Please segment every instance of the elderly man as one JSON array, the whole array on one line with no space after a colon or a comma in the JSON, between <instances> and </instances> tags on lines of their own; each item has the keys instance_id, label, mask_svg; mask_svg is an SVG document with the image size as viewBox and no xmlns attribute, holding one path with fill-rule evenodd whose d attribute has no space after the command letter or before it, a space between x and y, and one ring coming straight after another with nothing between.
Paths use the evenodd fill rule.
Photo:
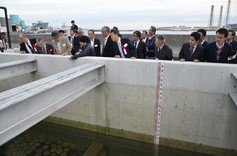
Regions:
<instances>
[{"instance_id":1,"label":"elderly man","mask_svg":"<svg viewBox=\"0 0 237 156\"><path fill-rule=\"evenodd\" d=\"M155 33L156 35L156 28L155 26L151 26L148 32L148 37L146 42L147 52L148 50L147 55L147 57L150 59L154 59L155 57L155 51L156 47L155 43L156 39Z\"/></svg>"},{"instance_id":2,"label":"elderly man","mask_svg":"<svg viewBox=\"0 0 237 156\"><path fill-rule=\"evenodd\" d=\"M172 60L173 58L173 54L172 50L169 46L165 44L165 40L164 36L160 35L157 38L155 43L157 47L156 52L156 58L160 60Z\"/></svg>"},{"instance_id":3,"label":"elderly man","mask_svg":"<svg viewBox=\"0 0 237 156\"><path fill-rule=\"evenodd\" d=\"M53 48L51 44L47 43L46 44L43 38L38 38L37 41L36 48L37 52L35 53L40 54L53 54Z\"/></svg>"},{"instance_id":4,"label":"elderly man","mask_svg":"<svg viewBox=\"0 0 237 156\"><path fill-rule=\"evenodd\" d=\"M103 26L105 27L102 27L101 31L102 35L104 38L103 48L102 52L102 56L105 57L115 57L116 53L115 55L115 42L112 41L110 33L110 28L107 26Z\"/></svg>"},{"instance_id":5,"label":"elderly man","mask_svg":"<svg viewBox=\"0 0 237 156\"><path fill-rule=\"evenodd\" d=\"M71 52L72 46L69 41L67 37L60 37L57 31L52 31L51 35L53 39L51 42L51 46L52 45L54 50L54 54L61 55L71 55Z\"/></svg>"},{"instance_id":6,"label":"elderly man","mask_svg":"<svg viewBox=\"0 0 237 156\"><path fill-rule=\"evenodd\" d=\"M25 34L21 33L22 34L19 34L20 47L20 51L26 53L36 53L35 44L36 44L36 40L35 38L29 39Z\"/></svg>"}]
</instances>

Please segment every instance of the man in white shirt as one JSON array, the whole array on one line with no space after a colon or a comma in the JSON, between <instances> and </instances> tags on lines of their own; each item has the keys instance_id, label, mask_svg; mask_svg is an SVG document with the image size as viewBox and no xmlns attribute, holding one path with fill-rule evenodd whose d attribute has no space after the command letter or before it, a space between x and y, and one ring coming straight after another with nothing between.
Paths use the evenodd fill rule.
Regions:
<instances>
[{"instance_id":1,"label":"man in white shirt","mask_svg":"<svg viewBox=\"0 0 237 156\"><path fill-rule=\"evenodd\" d=\"M20 51L23 53L36 53L35 47L36 41L36 39L35 38L29 39L25 34L21 33L22 34L19 34L20 47Z\"/></svg>"},{"instance_id":2,"label":"man in white shirt","mask_svg":"<svg viewBox=\"0 0 237 156\"><path fill-rule=\"evenodd\" d=\"M100 45L100 40L96 38L95 39L95 35L94 30L89 30L88 33L90 39L90 43L93 48L95 52L96 56L101 56Z\"/></svg>"}]
</instances>

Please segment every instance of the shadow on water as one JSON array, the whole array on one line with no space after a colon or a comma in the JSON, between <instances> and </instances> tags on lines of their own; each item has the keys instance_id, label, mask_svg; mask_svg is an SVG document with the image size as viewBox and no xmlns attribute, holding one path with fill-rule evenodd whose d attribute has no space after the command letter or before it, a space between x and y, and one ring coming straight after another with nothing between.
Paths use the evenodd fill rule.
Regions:
<instances>
[{"instance_id":1,"label":"shadow on water","mask_svg":"<svg viewBox=\"0 0 237 156\"><path fill-rule=\"evenodd\" d=\"M120 138L82 130L74 128L67 127L45 122L41 122L25 132L13 139L7 143L0 147L0 156L151 156L155 155L160 156L208 156L208 155L177 149L160 146L155 150L154 144L151 144Z\"/></svg>"}]
</instances>

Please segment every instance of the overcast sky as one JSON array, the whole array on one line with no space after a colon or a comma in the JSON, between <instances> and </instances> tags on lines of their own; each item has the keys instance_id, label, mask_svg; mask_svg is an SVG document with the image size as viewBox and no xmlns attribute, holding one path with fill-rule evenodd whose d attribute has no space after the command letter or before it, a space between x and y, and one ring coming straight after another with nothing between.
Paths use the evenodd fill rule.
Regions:
<instances>
[{"instance_id":1,"label":"overcast sky","mask_svg":"<svg viewBox=\"0 0 237 156\"><path fill-rule=\"evenodd\" d=\"M224 8L223 13L223 25L226 16L227 0L83 0L40 0L36 1L24 0L1 0L0 5L8 8L8 14L17 14L29 25L34 22L41 21L49 22L50 26L60 26L65 23L70 26L70 22L73 18L77 25L83 28L100 28L105 25L112 26L116 26L120 29L143 29L147 28L151 25L160 26L184 25L189 26L207 26L209 19L211 5L215 5L214 16L214 25L217 25L221 4ZM232 0L232 3L230 13L230 23L237 23L237 11L233 8L237 8L237 0ZM3 11L1 11L0 16L3 16Z\"/></svg>"}]
</instances>

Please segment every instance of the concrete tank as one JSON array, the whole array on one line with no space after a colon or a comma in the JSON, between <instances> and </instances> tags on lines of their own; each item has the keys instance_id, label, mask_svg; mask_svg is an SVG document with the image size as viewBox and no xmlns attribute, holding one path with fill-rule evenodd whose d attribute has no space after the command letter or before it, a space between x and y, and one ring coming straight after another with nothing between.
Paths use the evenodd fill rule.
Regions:
<instances>
[{"instance_id":1,"label":"concrete tank","mask_svg":"<svg viewBox=\"0 0 237 156\"><path fill-rule=\"evenodd\" d=\"M105 64L105 83L101 85L52 115L45 120L60 124L84 129L147 142L153 142L155 120L154 119L157 85L157 70L159 61L153 60L134 60L109 58L87 57L72 61L65 56L34 55L6 54L0 54L0 60L12 59L37 58L38 71L34 76L28 75L23 76L25 81L23 82L17 79L10 79L0 83L0 87L1 91L11 88L16 84L26 83L77 66L86 62L96 62ZM218 155L232 155L236 154L237 148L237 126L236 122L237 116L237 107L233 102L228 94L235 91L236 80L230 74L237 72L237 66L230 64L221 64L182 62L170 61L161 61L164 65L164 77L163 84L164 88L163 99L163 105L161 113L161 144L169 146Z\"/></svg>"}]
</instances>

